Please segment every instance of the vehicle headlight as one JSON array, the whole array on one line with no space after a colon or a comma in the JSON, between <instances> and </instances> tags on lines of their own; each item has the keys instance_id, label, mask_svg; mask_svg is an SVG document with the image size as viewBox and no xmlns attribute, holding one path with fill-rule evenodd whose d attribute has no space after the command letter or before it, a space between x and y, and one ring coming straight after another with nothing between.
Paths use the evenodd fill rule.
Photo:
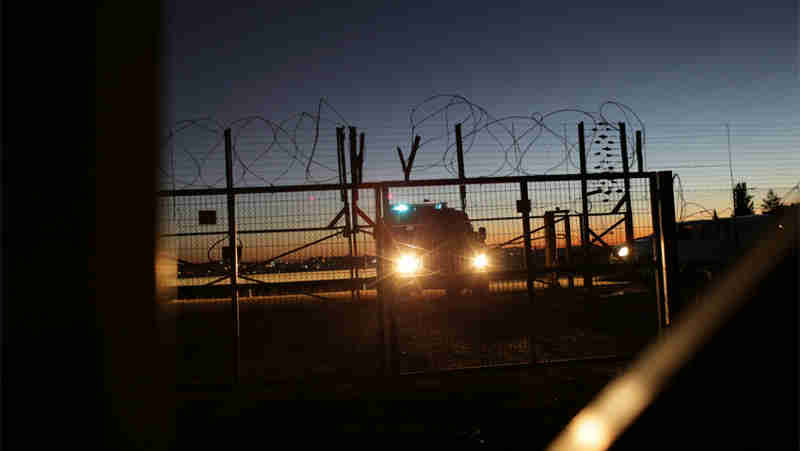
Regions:
<instances>
[{"instance_id":1,"label":"vehicle headlight","mask_svg":"<svg viewBox=\"0 0 800 451\"><path fill-rule=\"evenodd\" d=\"M421 261L419 257L415 255L409 254L405 254L400 257L396 262L396 271L399 273L409 275L414 273L420 270L421 266Z\"/></svg>"},{"instance_id":2,"label":"vehicle headlight","mask_svg":"<svg viewBox=\"0 0 800 451\"><path fill-rule=\"evenodd\" d=\"M473 266L477 269L483 269L487 267L488 265L488 258L486 254L479 254L474 257L472 262Z\"/></svg>"},{"instance_id":3,"label":"vehicle headlight","mask_svg":"<svg viewBox=\"0 0 800 451\"><path fill-rule=\"evenodd\" d=\"M628 246L621 246L617 251L617 256L623 258L628 256L630 252Z\"/></svg>"}]
</instances>

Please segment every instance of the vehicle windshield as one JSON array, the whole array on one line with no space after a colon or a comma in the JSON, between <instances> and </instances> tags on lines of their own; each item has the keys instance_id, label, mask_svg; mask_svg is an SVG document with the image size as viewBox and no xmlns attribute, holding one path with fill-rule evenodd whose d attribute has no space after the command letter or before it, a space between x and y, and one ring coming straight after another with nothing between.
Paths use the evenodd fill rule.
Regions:
<instances>
[{"instance_id":1,"label":"vehicle windshield","mask_svg":"<svg viewBox=\"0 0 800 451\"><path fill-rule=\"evenodd\" d=\"M430 251L441 248L445 242L462 241L461 238L472 232L472 227L462 212L434 210L424 207L418 207L409 211L398 213L393 212L389 217L392 228L392 234L396 245L425 249Z\"/></svg>"}]
</instances>

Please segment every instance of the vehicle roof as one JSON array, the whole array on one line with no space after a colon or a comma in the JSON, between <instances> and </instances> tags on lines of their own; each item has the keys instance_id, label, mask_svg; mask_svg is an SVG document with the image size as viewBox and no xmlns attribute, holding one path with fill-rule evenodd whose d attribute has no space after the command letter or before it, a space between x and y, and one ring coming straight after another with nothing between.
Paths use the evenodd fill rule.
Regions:
<instances>
[{"instance_id":1,"label":"vehicle roof","mask_svg":"<svg viewBox=\"0 0 800 451\"><path fill-rule=\"evenodd\" d=\"M435 218L439 218L446 219L447 222L468 222L469 219L465 212L452 208L446 206L446 203L427 203L419 204L405 203L391 204L387 217L392 223L407 224L422 220L426 222ZM397 211L392 208L401 204L409 207L407 211Z\"/></svg>"}]
</instances>

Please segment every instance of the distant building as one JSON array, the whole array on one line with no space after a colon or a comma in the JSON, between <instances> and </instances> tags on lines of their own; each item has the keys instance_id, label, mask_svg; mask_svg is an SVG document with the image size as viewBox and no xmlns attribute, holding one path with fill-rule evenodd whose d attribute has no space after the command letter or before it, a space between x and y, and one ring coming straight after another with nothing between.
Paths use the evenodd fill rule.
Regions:
<instances>
[{"instance_id":1,"label":"distant building","mask_svg":"<svg viewBox=\"0 0 800 451\"><path fill-rule=\"evenodd\" d=\"M724 266L742 252L756 244L766 232L780 233L776 217L772 215L750 215L745 216L678 222L676 232L678 260L680 267L692 266L696 267L713 266ZM614 247L611 261L645 261L652 260L653 252L653 235L634 240L633 248L628 250L625 257L620 257L620 250L627 245L622 244Z\"/></svg>"}]
</instances>

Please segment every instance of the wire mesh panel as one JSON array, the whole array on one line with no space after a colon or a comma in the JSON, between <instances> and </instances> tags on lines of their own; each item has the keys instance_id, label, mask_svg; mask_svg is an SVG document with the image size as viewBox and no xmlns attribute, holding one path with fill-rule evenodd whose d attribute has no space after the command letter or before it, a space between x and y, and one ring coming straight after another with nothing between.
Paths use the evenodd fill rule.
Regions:
<instances>
[{"instance_id":1,"label":"wire mesh panel","mask_svg":"<svg viewBox=\"0 0 800 451\"><path fill-rule=\"evenodd\" d=\"M376 273L377 261L374 224L376 219L376 198L374 189L360 189L358 193L358 200L353 202L353 206L358 208L361 213L355 211L353 220L354 232L353 236L354 244L355 267L354 276L357 281L358 295L376 296Z\"/></svg>"},{"instance_id":2,"label":"wire mesh panel","mask_svg":"<svg viewBox=\"0 0 800 451\"><path fill-rule=\"evenodd\" d=\"M375 291L353 292L362 285L353 279L355 272L368 283L375 278L375 247L370 225L363 220L359 222L360 230L353 236L358 243L354 247L345 229L353 218L346 215L340 189L316 190L310 187L285 191L267 190L236 194L235 201L239 266L237 285L240 310L240 361L242 378L279 378L336 372L375 374L380 362L378 344L378 317ZM222 195L206 196L184 194L161 197L162 242L167 243L177 260L177 296L173 301L180 313L177 320L179 380L183 382L217 383L230 381L233 365L233 331L226 196ZM374 217L374 195L372 190L362 190L364 216Z\"/></svg>"},{"instance_id":3,"label":"wire mesh panel","mask_svg":"<svg viewBox=\"0 0 800 451\"><path fill-rule=\"evenodd\" d=\"M394 246L386 255L392 267L393 288L391 295L397 346L397 369L404 372L528 362L533 352L539 361L634 353L655 334L656 304L649 276L653 268L647 261L635 266L613 258L620 247L652 233L649 178L630 179L630 215L623 195L612 203L596 201L589 207L586 249L583 240L583 204L580 179L571 180L526 181L531 205L530 217L531 269L526 266L522 215L517 210L517 201L521 198L520 183L472 183L465 186L465 210L472 232L483 234L489 262L487 293L476 290L453 290L441 261L435 264L422 263L420 274L432 275L436 281L419 283L400 274L405 251L429 252L413 234L421 221L411 221L395 230L393 240L403 235L410 245L405 248ZM460 186L455 181L451 184L387 186L388 215L408 215L427 205L461 210ZM434 247L459 235L452 226L428 244ZM526 290L530 273L534 292ZM469 260L473 255L458 255Z\"/></svg>"},{"instance_id":4,"label":"wire mesh panel","mask_svg":"<svg viewBox=\"0 0 800 451\"><path fill-rule=\"evenodd\" d=\"M489 248L489 270L491 277L489 292L497 294L524 291L526 276L524 262L521 215L516 211L516 202L520 196L518 183L496 183L498 184L472 185L465 187L467 211L474 230L486 229L486 243Z\"/></svg>"},{"instance_id":5,"label":"wire mesh panel","mask_svg":"<svg viewBox=\"0 0 800 451\"><path fill-rule=\"evenodd\" d=\"M603 193L588 194L588 248L584 248L582 239L580 182L531 182L529 186L535 217L532 221L533 238L537 281L534 297L535 323L534 341L538 359L542 361L631 354L640 350L656 334L656 303L651 275L654 266L645 260L633 265L618 256L622 247L633 247L629 241L649 237L652 233L649 182L647 178L630 179L631 206L630 223L631 238L626 230L626 205L624 196L619 196L611 202L604 202ZM547 211L553 212L552 238L547 237ZM584 285L587 277L591 280L591 287ZM622 178L612 186L623 186ZM567 228L571 246L567 249ZM570 211L559 214L558 209ZM548 244L551 248L548 259Z\"/></svg>"},{"instance_id":6,"label":"wire mesh panel","mask_svg":"<svg viewBox=\"0 0 800 451\"><path fill-rule=\"evenodd\" d=\"M284 295L282 301L300 300L317 292L344 290L345 284L336 285L335 281L349 280L350 276L350 249L349 240L344 233L346 223L343 212L344 206L338 191L304 191L290 192L243 194L237 195L237 223L239 227L239 235L245 247L240 270L242 285L249 288L248 295Z\"/></svg>"},{"instance_id":7,"label":"wire mesh panel","mask_svg":"<svg viewBox=\"0 0 800 451\"><path fill-rule=\"evenodd\" d=\"M306 190L295 192L237 194L237 212L240 236L245 246L240 271L240 280L242 284L241 357L243 377L278 378L343 372L348 373L375 374L378 363L378 316L375 307L375 293L359 297L361 284L353 280L356 276L367 279L375 277L374 258L363 258L374 254L374 244L366 226L352 237L358 242L354 247L345 227L352 222L352 207L345 211L340 190ZM374 207L364 206L366 210L374 215Z\"/></svg>"},{"instance_id":8,"label":"wire mesh panel","mask_svg":"<svg viewBox=\"0 0 800 451\"><path fill-rule=\"evenodd\" d=\"M657 318L651 261L620 257L625 246L634 256L653 233L649 179L645 174L630 179L630 197L589 193L584 216L580 178L571 176L494 179L463 184L440 180L367 184L345 192L346 206L339 187L284 187L243 190L235 195L242 377L279 378L335 373L376 374L389 359L400 373L562 359L628 354L639 350L656 332ZM201 191L160 196L161 246L175 261L174 289L178 314L179 366L181 381L217 382L229 379L233 362L233 331L226 196ZM526 260L524 222L519 202L526 194L530 200L529 224L530 266Z\"/></svg>"},{"instance_id":9,"label":"wire mesh panel","mask_svg":"<svg viewBox=\"0 0 800 451\"><path fill-rule=\"evenodd\" d=\"M227 216L226 199L224 195L204 195L202 196L175 196L159 198L159 209L161 216L161 238L172 250L177 268L176 292L178 300L198 296L198 289L228 274L226 265L222 260L222 249L227 246L228 221ZM225 296L215 292L216 297Z\"/></svg>"},{"instance_id":10,"label":"wire mesh panel","mask_svg":"<svg viewBox=\"0 0 800 451\"><path fill-rule=\"evenodd\" d=\"M228 221L225 195L191 195L187 196L159 196L160 232L160 243L171 258L175 276L166 282L175 298L168 301L169 307L175 311L176 367L178 381L203 383L226 382L230 377L232 365L232 324L230 320L230 289L210 284L228 275L229 269L221 257L222 248L228 245ZM225 309L227 321L221 321L213 316L205 315L202 309L212 305Z\"/></svg>"}]
</instances>

